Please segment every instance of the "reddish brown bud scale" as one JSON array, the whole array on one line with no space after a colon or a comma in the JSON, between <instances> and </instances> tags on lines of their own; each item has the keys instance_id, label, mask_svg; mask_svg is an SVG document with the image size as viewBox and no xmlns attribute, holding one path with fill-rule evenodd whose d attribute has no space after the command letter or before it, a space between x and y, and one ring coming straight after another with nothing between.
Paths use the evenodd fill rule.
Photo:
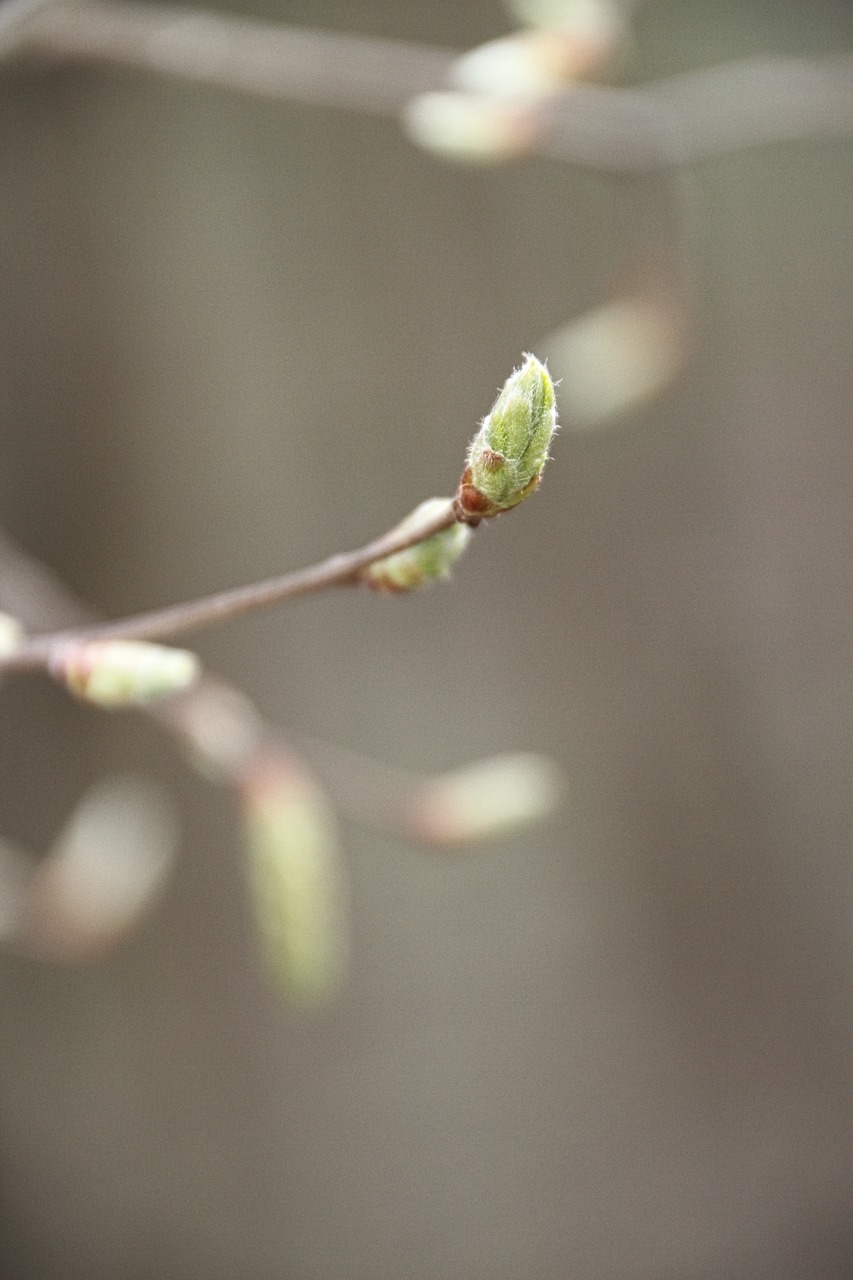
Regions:
<instances>
[{"instance_id":1,"label":"reddish brown bud scale","mask_svg":"<svg viewBox=\"0 0 853 1280\"><path fill-rule=\"evenodd\" d=\"M459 520L474 527L483 519L498 513L498 508L471 483L471 466L466 466L460 480L454 500L454 512Z\"/></svg>"}]
</instances>

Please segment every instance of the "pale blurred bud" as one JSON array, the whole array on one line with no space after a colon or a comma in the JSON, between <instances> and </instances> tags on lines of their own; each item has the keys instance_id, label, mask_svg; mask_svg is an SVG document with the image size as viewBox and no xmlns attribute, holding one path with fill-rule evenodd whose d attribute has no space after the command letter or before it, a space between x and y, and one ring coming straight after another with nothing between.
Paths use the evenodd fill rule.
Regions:
<instances>
[{"instance_id":1,"label":"pale blurred bud","mask_svg":"<svg viewBox=\"0 0 853 1280\"><path fill-rule=\"evenodd\" d=\"M560 28L550 28L521 33L491 41L472 50L460 58L453 68L454 83L467 91L509 98L546 97L562 92L568 85L590 75L601 63L605 48L586 33Z\"/></svg>"},{"instance_id":2,"label":"pale blurred bud","mask_svg":"<svg viewBox=\"0 0 853 1280\"><path fill-rule=\"evenodd\" d=\"M445 158L462 162L492 163L514 159L529 152L535 143L538 131L537 114L527 105L464 92L444 91L419 95L411 101L404 112L403 123L411 139L419 145Z\"/></svg>"},{"instance_id":3,"label":"pale blurred bud","mask_svg":"<svg viewBox=\"0 0 853 1280\"><path fill-rule=\"evenodd\" d=\"M556 809L562 797L562 780L554 764L544 756L523 753L494 757L429 780L419 788L409 810L407 826L415 838L429 844L452 845L488 840L541 821Z\"/></svg>"},{"instance_id":4,"label":"pale blurred bud","mask_svg":"<svg viewBox=\"0 0 853 1280\"><path fill-rule=\"evenodd\" d=\"M152 783L137 777L106 777L85 795L47 856L39 862L26 887L25 907L19 918L16 945L28 954L61 962L81 963L98 959L140 923L164 887L177 850L178 828L167 795Z\"/></svg>"},{"instance_id":5,"label":"pale blurred bud","mask_svg":"<svg viewBox=\"0 0 853 1280\"><path fill-rule=\"evenodd\" d=\"M456 509L461 519L473 522L512 508L536 489L548 455L548 450L558 424L553 383L546 367L529 353L523 364L508 379L469 448L467 468L463 474L456 497Z\"/></svg>"},{"instance_id":6,"label":"pale blurred bud","mask_svg":"<svg viewBox=\"0 0 853 1280\"><path fill-rule=\"evenodd\" d=\"M671 385L682 367L684 356L683 322L678 308L665 300L638 297L624 299L596 309L576 319L548 336L549 359L562 380L562 392L567 418L573 429L597 427L655 397Z\"/></svg>"},{"instance_id":7,"label":"pale blurred bud","mask_svg":"<svg viewBox=\"0 0 853 1280\"><path fill-rule=\"evenodd\" d=\"M4 658L13 654L20 646L24 638L24 630L19 620L6 613L0 613L0 658Z\"/></svg>"},{"instance_id":8,"label":"pale blurred bud","mask_svg":"<svg viewBox=\"0 0 853 1280\"><path fill-rule=\"evenodd\" d=\"M472 530L466 525L457 522L429 538L402 551L375 562L362 571L361 578L374 589L390 592L406 592L431 585L435 582L449 577L453 567L465 550L472 535ZM421 528L428 528L434 519L448 508L448 499L434 498L425 501L400 522L394 532L414 534Z\"/></svg>"},{"instance_id":9,"label":"pale blurred bud","mask_svg":"<svg viewBox=\"0 0 853 1280\"><path fill-rule=\"evenodd\" d=\"M348 930L336 825L323 792L301 766L283 755L259 758L245 772L240 786L251 894L263 956L279 990L293 1003L308 1007L324 1004L338 993L347 975L349 955Z\"/></svg>"},{"instance_id":10,"label":"pale blurred bud","mask_svg":"<svg viewBox=\"0 0 853 1280\"><path fill-rule=\"evenodd\" d=\"M240 692L216 681L204 681L190 690L180 704L177 726L186 747L189 762L203 777L216 782L230 781L257 752L264 735L264 723L252 702Z\"/></svg>"},{"instance_id":11,"label":"pale blurred bud","mask_svg":"<svg viewBox=\"0 0 853 1280\"><path fill-rule=\"evenodd\" d=\"M145 704L186 688L196 680L200 669L198 658L190 652L141 641L98 640L71 642L60 647L50 660L49 673L76 697L104 708L118 708Z\"/></svg>"}]
</instances>

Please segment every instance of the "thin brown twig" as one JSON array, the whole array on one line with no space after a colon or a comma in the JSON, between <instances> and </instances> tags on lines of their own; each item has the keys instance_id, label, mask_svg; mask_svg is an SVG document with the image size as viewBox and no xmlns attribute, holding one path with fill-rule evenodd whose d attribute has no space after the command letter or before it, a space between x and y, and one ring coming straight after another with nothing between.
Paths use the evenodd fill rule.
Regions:
<instances>
[{"instance_id":1,"label":"thin brown twig","mask_svg":"<svg viewBox=\"0 0 853 1280\"><path fill-rule=\"evenodd\" d=\"M422 542L457 522L452 500L448 498L443 508L416 530L393 528L357 550L337 554L306 568L259 582L230 589L198 599L135 615L116 621L35 636L25 641L18 650L0 660L0 671L33 671L46 669L56 648L72 640L149 640L167 638L223 622L309 594L358 582L360 572L373 563Z\"/></svg>"}]
</instances>

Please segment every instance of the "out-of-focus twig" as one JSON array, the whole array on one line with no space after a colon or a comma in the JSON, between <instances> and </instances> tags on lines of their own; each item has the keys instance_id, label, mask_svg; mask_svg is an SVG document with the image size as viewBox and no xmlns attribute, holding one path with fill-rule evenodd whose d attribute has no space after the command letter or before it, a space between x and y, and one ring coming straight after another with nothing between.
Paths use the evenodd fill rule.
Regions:
<instances>
[{"instance_id":1,"label":"out-of-focus twig","mask_svg":"<svg viewBox=\"0 0 853 1280\"><path fill-rule=\"evenodd\" d=\"M52 4L47 0L11 0L0 12L0 57L26 52L51 58L114 63L278 99L395 116L417 95L446 85L458 55L451 50L391 40L287 27L198 10L134 4ZM812 61L781 57L745 60L691 73L632 90L576 83L556 100L523 104L533 122L531 151L605 171L630 172L686 164L757 145L816 137L847 136L853 129L853 59L841 56Z\"/></svg>"},{"instance_id":2,"label":"out-of-focus twig","mask_svg":"<svg viewBox=\"0 0 853 1280\"><path fill-rule=\"evenodd\" d=\"M413 843L444 852L501 834L503 830L546 816L558 804L561 788L552 764L538 757L520 757L508 775L504 765L501 790L515 797L516 810L508 812L490 802L485 813L474 801L465 805L464 822L450 808L446 794L450 779L425 777L312 738L300 737L296 744L322 778L337 806L358 822L393 833ZM250 699L228 682L205 670L198 682L184 692L139 709L177 739L202 773L231 784L240 778L248 760L289 750L279 729L265 723ZM9 535L0 529L0 608L14 613L24 624L57 627L72 619L82 624L93 624L97 617L77 600L42 563L26 553Z\"/></svg>"},{"instance_id":3,"label":"out-of-focus twig","mask_svg":"<svg viewBox=\"0 0 853 1280\"><path fill-rule=\"evenodd\" d=\"M853 58L837 57L812 62L790 58L749 59L674 77L639 89L618 89L595 85L573 86L559 99L542 107L543 117L538 150L568 162L629 172L688 164L756 146L815 137L842 137L853 133Z\"/></svg>"},{"instance_id":4,"label":"out-of-focus twig","mask_svg":"<svg viewBox=\"0 0 853 1280\"><path fill-rule=\"evenodd\" d=\"M297 28L200 10L166 6L96 3L88 4L55 4L33 12L30 23L18 22L14 28L21 48L63 59L108 62L139 67L182 79L212 84L251 94L381 114L395 114L411 96L441 83L458 54L448 50L393 40ZM12 0L22 5L33 0Z\"/></svg>"}]
</instances>

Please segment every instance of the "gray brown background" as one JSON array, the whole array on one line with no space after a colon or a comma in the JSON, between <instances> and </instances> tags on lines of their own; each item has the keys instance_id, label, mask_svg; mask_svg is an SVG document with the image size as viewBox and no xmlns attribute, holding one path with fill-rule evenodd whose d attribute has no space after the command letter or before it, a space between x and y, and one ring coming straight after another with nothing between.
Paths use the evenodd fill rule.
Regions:
<instances>
[{"instance_id":1,"label":"gray brown background","mask_svg":"<svg viewBox=\"0 0 853 1280\"><path fill-rule=\"evenodd\" d=\"M256 977L234 818L228 799L188 776L152 726L87 713L36 681L6 686L2 730L3 830L44 848L85 785L108 768L138 766L174 783L187 827L181 862L162 909L120 953L92 971L66 971L6 958L0 967L1 1275L46 1280L291 1278L295 1280L839 1280L853 1273L853 930L850 541L853 524L850 305L852 276L849 145L772 146L698 169L696 352L685 377L666 398L603 432L562 435L540 495L520 513L483 531L450 588L405 601L331 595L200 637L199 651L283 724L419 768L440 769L504 747L547 750L566 772L572 800L548 827L456 865L435 864L389 838L346 829L357 941L353 988L335 1014L311 1023L281 1011ZM465 441L506 372L550 328L606 298L656 230L658 191L535 160L490 173L453 169L414 151L391 122L265 102L113 70L0 68L0 497L5 524L97 607L116 614L292 567L375 534L423 497L453 487ZM638 76L652 76L758 52L849 51L853 17L846 3L659 2L640 8ZM261 16L464 47L509 29L498 3L310 3L255 6Z\"/></svg>"}]
</instances>

